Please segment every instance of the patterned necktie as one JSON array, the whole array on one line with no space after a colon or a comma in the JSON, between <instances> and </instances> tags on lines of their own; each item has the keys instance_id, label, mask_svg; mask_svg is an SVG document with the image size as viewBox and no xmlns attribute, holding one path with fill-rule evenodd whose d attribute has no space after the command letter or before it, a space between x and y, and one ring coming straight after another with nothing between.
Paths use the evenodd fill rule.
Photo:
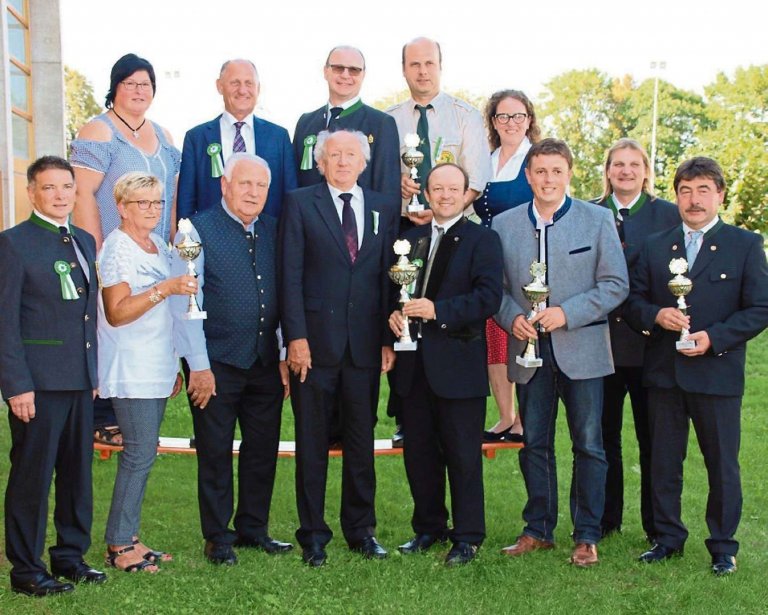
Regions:
<instances>
[{"instance_id":1,"label":"patterned necktie","mask_svg":"<svg viewBox=\"0 0 768 615\"><path fill-rule=\"evenodd\" d=\"M243 137L241 133L241 128L246 123L241 121L239 122L235 122L234 126L236 131L233 143L233 153L246 152L246 146Z\"/></svg>"},{"instance_id":2,"label":"patterned necktie","mask_svg":"<svg viewBox=\"0 0 768 615\"><path fill-rule=\"evenodd\" d=\"M330 126L330 124L333 120L337 119L343 110L343 108L341 107L331 107L330 110L328 122L327 126Z\"/></svg>"},{"instance_id":3,"label":"patterned necktie","mask_svg":"<svg viewBox=\"0 0 768 615\"><path fill-rule=\"evenodd\" d=\"M688 241L686 245L686 253L688 264L688 270L692 271L699 249L699 238L703 235L703 231L690 231Z\"/></svg>"},{"instance_id":4,"label":"patterned necktie","mask_svg":"<svg viewBox=\"0 0 768 615\"><path fill-rule=\"evenodd\" d=\"M628 218L630 214L630 210L626 208L622 208L618 210L618 215L616 219L616 224L621 244L625 247L625 236L624 221Z\"/></svg>"},{"instance_id":5,"label":"patterned necktie","mask_svg":"<svg viewBox=\"0 0 768 615\"><path fill-rule=\"evenodd\" d=\"M358 233L355 215L351 205L352 194L348 193L343 193L338 196L343 201L342 220L342 228L348 251L353 264L358 256Z\"/></svg>"},{"instance_id":6,"label":"patterned necktie","mask_svg":"<svg viewBox=\"0 0 768 615\"><path fill-rule=\"evenodd\" d=\"M441 242L444 236L445 230L443 227L435 226L436 236L432 244L428 259L421 291L421 296L424 297L426 293L429 279L431 275L433 264Z\"/></svg>"},{"instance_id":7,"label":"patterned necktie","mask_svg":"<svg viewBox=\"0 0 768 615\"><path fill-rule=\"evenodd\" d=\"M415 107L420 113L417 125L417 131L420 141L417 148L424 156L423 162L418 167L418 175L419 181L422 185L432 166L429 135L429 128L427 116L427 110L433 108L431 104L425 106L417 105ZM426 200L423 191L418 196L419 200L422 204L426 204Z\"/></svg>"}]
</instances>

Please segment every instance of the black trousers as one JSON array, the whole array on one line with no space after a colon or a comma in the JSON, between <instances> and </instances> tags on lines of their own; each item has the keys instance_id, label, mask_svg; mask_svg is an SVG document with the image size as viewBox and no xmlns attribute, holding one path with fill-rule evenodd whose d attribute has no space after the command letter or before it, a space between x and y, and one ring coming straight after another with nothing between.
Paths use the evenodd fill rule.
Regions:
<instances>
[{"instance_id":1,"label":"black trousers","mask_svg":"<svg viewBox=\"0 0 768 615\"><path fill-rule=\"evenodd\" d=\"M641 485L640 496L642 526L647 536L654 536L653 510L651 496L651 446L650 423L648 412L647 390L642 385L642 366L616 366L616 372L604 378L604 392L602 422L603 441L608 467L606 482L605 507L601 523L603 532L621 528L623 520L624 496L624 472L622 446L622 429L625 398L628 392L630 397L636 438L638 443Z\"/></svg>"},{"instance_id":2,"label":"black trousers","mask_svg":"<svg viewBox=\"0 0 768 615\"><path fill-rule=\"evenodd\" d=\"M51 565L65 568L80 562L90 546L93 505L92 480L93 437L93 398L90 390L61 392L35 391L36 416L28 423L21 422L9 409L9 420L12 442L10 456L11 466L5 498L5 521L6 555L12 565L11 579L18 584L27 581L47 569L41 558L45 546L46 528L50 487L55 473L55 501L54 520L57 536L56 545L49 549Z\"/></svg>"},{"instance_id":3,"label":"black trousers","mask_svg":"<svg viewBox=\"0 0 768 615\"><path fill-rule=\"evenodd\" d=\"M447 533L448 513L445 502L446 490L446 469L450 486L453 527L450 537L453 542L467 542L480 545L485 537L484 495L482 457L482 440L485 418L486 398L448 399L437 396L430 388L424 372L421 351L417 351L412 388L408 395L403 397L403 418L406 437L404 443L404 462L414 505L412 527L415 533L439 534Z\"/></svg>"},{"instance_id":4,"label":"black trousers","mask_svg":"<svg viewBox=\"0 0 768 615\"><path fill-rule=\"evenodd\" d=\"M280 430L283 390L277 363L265 367L258 361L248 369L243 369L212 360L211 366L216 382L217 393L203 410L190 403L193 418L198 464L198 495L202 533L206 540L222 543L232 543L237 537L254 538L268 535L268 520L276 469ZM233 490L232 443L238 421L242 435L238 464L238 501L234 521L235 533L228 527L234 508Z\"/></svg>"},{"instance_id":5,"label":"black trousers","mask_svg":"<svg viewBox=\"0 0 768 615\"><path fill-rule=\"evenodd\" d=\"M681 497L683 486L683 463L686 456L689 433L689 421L693 423L708 475L709 491L706 510L706 521L710 534L705 542L709 552L736 555L739 543L734 538L741 516L742 498L739 463L741 398L689 393L676 388L672 389L651 388L649 394L653 452L652 463L652 487L657 542L672 548L682 548L687 538L688 532L681 519Z\"/></svg>"},{"instance_id":6,"label":"black trousers","mask_svg":"<svg viewBox=\"0 0 768 615\"><path fill-rule=\"evenodd\" d=\"M310 370L304 384L291 374L291 400L295 418L296 444L296 496L300 526L296 533L297 540L303 547L314 543L324 546L331 540L333 534L326 522L324 514L328 464L328 432L334 412L338 409L341 429L340 435L343 449L342 470L341 521L342 531L348 543L353 544L365 537L374 535L376 523L374 500L376 486L373 448L374 444L373 431L375 411L372 407L373 393L378 390L380 370L375 368L362 368L354 366L347 352L340 365L330 367L316 366Z\"/></svg>"}]
</instances>

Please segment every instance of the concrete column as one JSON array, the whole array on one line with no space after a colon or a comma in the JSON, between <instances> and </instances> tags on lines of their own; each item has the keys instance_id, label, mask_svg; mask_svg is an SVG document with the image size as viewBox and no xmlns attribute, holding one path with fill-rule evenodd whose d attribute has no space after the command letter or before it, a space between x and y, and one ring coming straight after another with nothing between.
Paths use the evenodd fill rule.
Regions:
<instances>
[{"instance_id":1,"label":"concrete column","mask_svg":"<svg viewBox=\"0 0 768 615\"><path fill-rule=\"evenodd\" d=\"M59 0L29 0L30 20L30 45L32 88L32 107L34 127L34 158L44 155L56 155L64 157L66 153L64 110L64 78L61 43L61 24Z\"/></svg>"}]
</instances>

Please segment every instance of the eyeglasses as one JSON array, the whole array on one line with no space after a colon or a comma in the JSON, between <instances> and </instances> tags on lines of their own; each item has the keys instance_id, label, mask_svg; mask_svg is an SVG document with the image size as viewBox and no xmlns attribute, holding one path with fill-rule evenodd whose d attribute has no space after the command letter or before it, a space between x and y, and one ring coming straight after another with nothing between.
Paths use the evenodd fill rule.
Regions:
<instances>
[{"instance_id":1,"label":"eyeglasses","mask_svg":"<svg viewBox=\"0 0 768 615\"><path fill-rule=\"evenodd\" d=\"M502 113L494 115L494 117L498 123L503 124L507 124L511 120L516 124L521 124L530 116L526 113L517 113L511 114Z\"/></svg>"},{"instance_id":2,"label":"eyeglasses","mask_svg":"<svg viewBox=\"0 0 768 615\"><path fill-rule=\"evenodd\" d=\"M151 82L144 82L138 83L134 81L129 80L125 81L120 82L128 91L143 90L147 91L152 89L152 85Z\"/></svg>"},{"instance_id":3,"label":"eyeglasses","mask_svg":"<svg viewBox=\"0 0 768 615\"><path fill-rule=\"evenodd\" d=\"M330 68L334 74L338 75L342 75L345 70L349 72L350 76L354 77L358 76L363 72L364 68L352 66L348 66L336 64L329 64L325 66Z\"/></svg>"},{"instance_id":4,"label":"eyeglasses","mask_svg":"<svg viewBox=\"0 0 768 615\"><path fill-rule=\"evenodd\" d=\"M126 201L126 204L136 203L139 209L144 211L148 210L151 206L157 209L162 209L165 204L165 200L151 200L142 199L140 200Z\"/></svg>"}]
</instances>

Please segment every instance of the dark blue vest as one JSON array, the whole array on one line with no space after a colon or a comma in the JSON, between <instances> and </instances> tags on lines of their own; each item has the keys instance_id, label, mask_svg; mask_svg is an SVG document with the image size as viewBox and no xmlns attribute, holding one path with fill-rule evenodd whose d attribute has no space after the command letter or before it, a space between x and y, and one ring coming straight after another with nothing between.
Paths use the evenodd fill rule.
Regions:
<instances>
[{"instance_id":1,"label":"dark blue vest","mask_svg":"<svg viewBox=\"0 0 768 615\"><path fill-rule=\"evenodd\" d=\"M475 212L480 217L482 225L490 228L494 216L522 204L532 201L533 194L525 174L526 165L522 164L518 176L513 180L497 182L488 182L483 192L474 203Z\"/></svg>"},{"instance_id":2,"label":"dark blue vest","mask_svg":"<svg viewBox=\"0 0 768 615\"><path fill-rule=\"evenodd\" d=\"M219 204L194 216L193 223L200 236L204 252L204 309L209 317L204 322L209 359L247 370L259 359L264 366L278 361L278 347L275 333L279 323L276 282L276 220L263 213L254 224L254 233L246 232L241 223L235 220Z\"/></svg>"}]
</instances>

